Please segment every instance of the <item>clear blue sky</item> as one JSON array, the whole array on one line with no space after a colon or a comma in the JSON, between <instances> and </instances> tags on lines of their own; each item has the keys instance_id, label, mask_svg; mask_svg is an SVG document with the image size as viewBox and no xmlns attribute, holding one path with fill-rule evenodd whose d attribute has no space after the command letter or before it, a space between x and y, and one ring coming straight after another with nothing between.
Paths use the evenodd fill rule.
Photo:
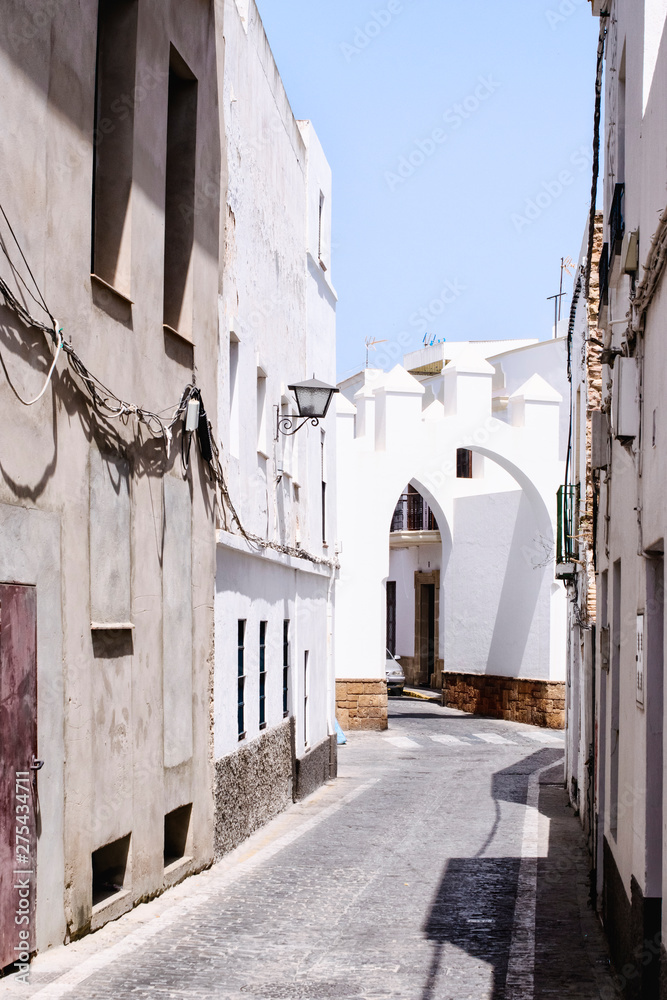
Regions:
<instances>
[{"instance_id":1,"label":"clear blue sky","mask_svg":"<svg viewBox=\"0 0 667 1000\"><path fill-rule=\"evenodd\" d=\"M429 0L258 0L258 6L296 118L311 118L332 167L334 181L332 278L338 294L338 371L341 378L363 365L365 336L389 340L370 357L387 369L407 350L420 348L424 334L449 340L550 337L554 306L545 299L558 290L560 256L578 257L590 199L594 75L598 25L586 0L467 0L463 3Z\"/></svg>"}]
</instances>

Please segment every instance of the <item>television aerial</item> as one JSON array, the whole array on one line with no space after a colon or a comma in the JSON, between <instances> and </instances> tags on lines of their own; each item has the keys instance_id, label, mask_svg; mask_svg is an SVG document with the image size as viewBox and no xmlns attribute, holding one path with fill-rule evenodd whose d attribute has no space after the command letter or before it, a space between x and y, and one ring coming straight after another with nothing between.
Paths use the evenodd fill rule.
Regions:
<instances>
[{"instance_id":1,"label":"television aerial","mask_svg":"<svg viewBox=\"0 0 667 1000\"><path fill-rule=\"evenodd\" d=\"M387 340L381 340L370 337L367 337L365 340L366 353L365 368L368 369L369 367L369 354L370 350L374 350L378 344L387 342Z\"/></svg>"}]
</instances>

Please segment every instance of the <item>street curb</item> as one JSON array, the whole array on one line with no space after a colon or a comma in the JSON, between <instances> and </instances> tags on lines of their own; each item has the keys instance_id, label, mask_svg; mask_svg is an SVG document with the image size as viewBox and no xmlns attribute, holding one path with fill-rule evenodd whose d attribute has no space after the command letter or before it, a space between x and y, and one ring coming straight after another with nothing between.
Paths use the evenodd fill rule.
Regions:
<instances>
[{"instance_id":1,"label":"street curb","mask_svg":"<svg viewBox=\"0 0 667 1000\"><path fill-rule=\"evenodd\" d=\"M432 703L442 706L442 695L437 693L423 690L404 688L403 691L403 696Z\"/></svg>"}]
</instances>

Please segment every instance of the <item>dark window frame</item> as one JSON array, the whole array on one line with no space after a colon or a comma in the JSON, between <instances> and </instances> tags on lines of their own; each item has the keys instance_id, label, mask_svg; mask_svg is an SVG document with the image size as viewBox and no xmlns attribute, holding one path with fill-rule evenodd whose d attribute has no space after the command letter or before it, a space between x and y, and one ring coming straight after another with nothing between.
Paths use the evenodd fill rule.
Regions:
<instances>
[{"instance_id":1,"label":"dark window frame","mask_svg":"<svg viewBox=\"0 0 667 1000\"><path fill-rule=\"evenodd\" d=\"M245 638L247 622L245 619L238 619L237 646L237 662L238 676L237 699L237 719L238 741L244 740L246 735L245 724Z\"/></svg>"},{"instance_id":2,"label":"dark window frame","mask_svg":"<svg viewBox=\"0 0 667 1000\"><path fill-rule=\"evenodd\" d=\"M267 727L266 715L266 679L267 675L266 664L266 637L268 626L268 621L260 621L259 626L259 727L261 731Z\"/></svg>"},{"instance_id":3,"label":"dark window frame","mask_svg":"<svg viewBox=\"0 0 667 1000\"><path fill-rule=\"evenodd\" d=\"M464 448L457 448L457 479L473 479L473 455L472 450Z\"/></svg>"},{"instance_id":4,"label":"dark window frame","mask_svg":"<svg viewBox=\"0 0 667 1000\"><path fill-rule=\"evenodd\" d=\"M289 717L289 683L290 661L290 639L289 635L290 627L290 620L283 620L283 718Z\"/></svg>"}]
</instances>

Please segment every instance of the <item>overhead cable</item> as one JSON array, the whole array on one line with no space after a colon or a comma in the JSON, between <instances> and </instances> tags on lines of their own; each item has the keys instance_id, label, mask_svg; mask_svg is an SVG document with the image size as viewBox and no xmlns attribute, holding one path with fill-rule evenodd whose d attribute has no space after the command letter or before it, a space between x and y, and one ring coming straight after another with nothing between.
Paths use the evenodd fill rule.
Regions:
<instances>
[{"instance_id":1,"label":"overhead cable","mask_svg":"<svg viewBox=\"0 0 667 1000\"><path fill-rule=\"evenodd\" d=\"M166 451L169 456L173 427L183 418L190 400L194 398L200 402L200 419L196 430L201 456L208 466L212 482L219 489L222 500L243 538L253 546L274 551L334 570L339 568L338 561L321 558L301 548L269 540L246 530L231 498L220 460L220 452L204 407L200 391L192 382L186 386L168 422L162 419L160 414L122 399L89 370L71 344L65 342L62 330L49 309L2 205L0 210L31 278L39 299L30 290L13 263L4 241L0 235L0 246L13 273L33 299L45 312L52 322L50 327L34 317L12 291L8 284L0 277L0 292L8 308L12 310L26 327L41 330L53 340L56 350L45 384L36 399L27 401L14 389L18 399L25 405L32 405L42 398L52 379L61 351L65 353L70 367L77 377L95 409L105 418L126 420L133 416L155 436L163 439ZM184 433L182 452L184 470L187 471L191 433L186 442Z\"/></svg>"}]
</instances>

